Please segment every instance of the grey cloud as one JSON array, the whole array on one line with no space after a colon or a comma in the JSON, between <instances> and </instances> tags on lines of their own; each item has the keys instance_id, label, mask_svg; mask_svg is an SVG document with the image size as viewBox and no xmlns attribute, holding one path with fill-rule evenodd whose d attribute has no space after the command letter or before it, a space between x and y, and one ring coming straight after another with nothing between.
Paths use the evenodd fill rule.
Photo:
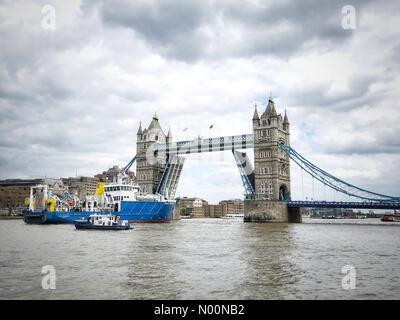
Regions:
<instances>
[{"instance_id":1,"label":"grey cloud","mask_svg":"<svg viewBox=\"0 0 400 320\"><path fill-rule=\"evenodd\" d=\"M303 88L288 90L284 89L282 93L286 103L297 110L295 119L291 118L296 124L297 131L301 133L301 140L296 143L301 143L303 139L315 149L323 153L335 156L353 155L357 154L366 156L374 154L388 155L400 153L400 141L398 137L400 129L398 112L394 105L385 105L394 98L391 88L396 78L393 73L389 74L359 74L348 80L348 86L345 90L338 92L331 92L331 84L322 82L314 86L305 84ZM371 87L378 83L385 84L381 89L371 91ZM388 122L388 117L380 117L380 109L382 114L389 111L392 115ZM332 133L336 135L340 132L339 136L332 136ZM334 128L343 128L340 130L334 130Z\"/></svg>"},{"instance_id":2,"label":"grey cloud","mask_svg":"<svg viewBox=\"0 0 400 320\"><path fill-rule=\"evenodd\" d=\"M145 1L129 1L120 0L113 2L103 2L101 8L101 13L105 23L115 26L123 26L132 29L141 35L149 42L155 46L168 56L172 56L178 59L187 60L198 57L204 49L202 47L206 39L201 36L197 29L207 20L206 2L191 2L182 0L153 2Z\"/></svg>"},{"instance_id":3,"label":"grey cloud","mask_svg":"<svg viewBox=\"0 0 400 320\"><path fill-rule=\"evenodd\" d=\"M388 72L399 72L400 68L400 40L395 40L391 43L387 45L390 46L390 54L388 58L388 62L390 62L390 65L387 66Z\"/></svg>"},{"instance_id":4,"label":"grey cloud","mask_svg":"<svg viewBox=\"0 0 400 320\"><path fill-rule=\"evenodd\" d=\"M371 136L368 140L359 139L361 140L351 139L350 143L345 141L343 144L330 144L325 147L326 152L332 154L357 154L366 155L389 154L400 154L400 141L398 132L400 131L400 125L382 126L380 122L375 119L372 125L361 128L356 132ZM346 136L350 136L350 132L349 134Z\"/></svg>"},{"instance_id":5,"label":"grey cloud","mask_svg":"<svg viewBox=\"0 0 400 320\"><path fill-rule=\"evenodd\" d=\"M175 1L171 2L165 1L154 2L142 1L125 1L119 0L112 3L108 2L103 3L102 12L105 21L117 25L124 25L132 28L143 34L147 38L153 41L163 44L167 43L185 32L195 30L202 22L206 17L204 8L201 2Z\"/></svg>"},{"instance_id":6,"label":"grey cloud","mask_svg":"<svg viewBox=\"0 0 400 320\"><path fill-rule=\"evenodd\" d=\"M394 74L358 74L349 79L346 90L336 91L332 92L332 84L322 81L320 84L312 86L306 83L301 88L282 88L282 94L286 99L286 103L293 106L301 106L302 108L319 109L334 109L338 112L347 112L353 109L361 108L367 104L371 105L383 100L385 96L390 91L387 87L371 94L370 87L379 82L383 82L389 85L394 79Z\"/></svg>"},{"instance_id":7,"label":"grey cloud","mask_svg":"<svg viewBox=\"0 0 400 320\"><path fill-rule=\"evenodd\" d=\"M210 58L222 58L239 56L269 55L287 58L305 50L309 44L315 49L339 46L352 36L352 32L344 30L341 26L342 15L341 10L342 6L347 5L347 1L319 1L315 0L275 2L276 3L263 2L257 5L253 2L225 1L220 2L206 1L197 1L193 2L173 0L156 2L120 0L116 2L103 1L101 8L102 18L105 24L130 28L139 34L162 54L168 57L189 62ZM352 1L360 15L369 1ZM243 34L238 40L234 38L235 34ZM229 33L231 27L233 31L233 39ZM208 34L204 29L212 30Z\"/></svg>"},{"instance_id":8,"label":"grey cloud","mask_svg":"<svg viewBox=\"0 0 400 320\"><path fill-rule=\"evenodd\" d=\"M341 155L351 155L356 154L360 155L383 154L398 154L400 151L400 144L394 145L387 145L385 141L375 141L377 142L365 144L361 143L355 143L351 145L345 146L329 146L325 149L326 153L330 154Z\"/></svg>"},{"instance_id":9,"label":"grey cloud","mask_svg":"<svg viewBox=\"0 0 400 320\"><path fill-rule=\"evenodd\" d=\"M286 1L271 3L265 2L264 6L256 6L249 3L243 6L240 2L235 2L224 12L224 16L235 22L241 23L244 27L248 26L251 29L267 29L283 23L286 23L292 26L293 38L289 38L286 42L294 47L289 47L288 53L293 53L295 48L300 48L307 41L314 39L333 41L346 39L352 34L344 31L341 26L341 10L342 6L348 4L346 1L323 1L307 0L305 1ZM354 4L358 9L365 5L367 1L359 1ZM270 39L258 39L267 42ZM261 51L266 53L269 51Z\"/></svg>"}]
</instances>

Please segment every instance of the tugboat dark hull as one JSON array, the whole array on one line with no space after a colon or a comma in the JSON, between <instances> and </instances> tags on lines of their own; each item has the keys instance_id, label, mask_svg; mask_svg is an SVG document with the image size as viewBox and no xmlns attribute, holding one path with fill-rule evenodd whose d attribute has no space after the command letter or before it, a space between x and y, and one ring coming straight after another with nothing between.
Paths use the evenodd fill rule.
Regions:
<instances>
[{"instance_id":1,"label":"tugboat dark hull","mask_svg":"<svg viewBox=\"0 0 400 320\"><path fill-rule=\"evenodd\" d=\"M112 226L106 225L94 225L90 223L85 221L84 222L76 221L78 222L74 222L74 224L77 230L128 230L133 228L128 224L129 225L116 225Z\"/></svg>"},{"instance_id":2,"label":"tugboat dark hull","mask_svg":"<svg viewBox=\"0 0 400 320\"><path fill-rule=\"evenodd\" d=\"M24 213L24 215L23 219L25 223L30 224L41 224L45 223L46 219L46 218L45 214L41 213L33 214L29 214L29 215Z\"/></svg>"}]
</instances>

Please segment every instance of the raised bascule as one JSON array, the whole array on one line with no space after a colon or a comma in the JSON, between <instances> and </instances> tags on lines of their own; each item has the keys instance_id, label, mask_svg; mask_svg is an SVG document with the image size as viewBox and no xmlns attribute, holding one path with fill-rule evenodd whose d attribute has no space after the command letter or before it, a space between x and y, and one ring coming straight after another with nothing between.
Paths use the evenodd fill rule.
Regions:
<instances>
[{"instance_id":1,"label":"raised bascule","mask_svg":"<svg viewBox=\"0 0 400 320\"><path fill-rule=\"evenodd\" d=\"M210 152L231 151L237 165L244 188L245 208L244 222L301 222L300 207L307 207L331 208L400 209L400 197L393 197L373 192L357 187L338 178L321 169L303 157L290 146L290 125L286 111L283 116L277 113L274 100L270 96L265 109L260 115L256 104L252 120L253 133L249 134L211 138L198 138L194 140L173 142L170 129L166 135L159 122L158 115L154 115L148 128L142 129L141 122L137 134L137 154L122 170L127 171L136 161L136 176L142 192L161 194L168 199L175 199L175 193L185 160L183 155ZM321 183L338 192L360 199L356 202L298 201L292 201L291 194L290 160L296 163L303 170ZM243 149L254 148L254 166Z\"/></svg>"}]
</instances>

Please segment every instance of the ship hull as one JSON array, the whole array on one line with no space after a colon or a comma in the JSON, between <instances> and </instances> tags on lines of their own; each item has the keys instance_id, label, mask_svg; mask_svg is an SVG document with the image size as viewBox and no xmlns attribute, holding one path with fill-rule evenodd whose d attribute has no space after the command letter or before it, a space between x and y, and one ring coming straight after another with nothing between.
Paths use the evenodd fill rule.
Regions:
<instances>
[{"instance_id":1,"label":"ship hull","mask_svg":"<svg viewBox=\"0 0 400 320\"><path fill-rule=\"evenodd\" d=\"M173 216L174 204L169 202L143 201L122 201L120 211L111 213L119 215L121 220L126 220L130 223L145 223L154 222L158 223L171 221ZM90 211L80 211L62 212L58 211L50 212L51 211L31 212L27 211L24 215L24 222L31 224L35 223L46 224L73 223L78 220L86 220L91 214L104 214L104 211L98 211L94 212Z\"/></svg>"}]
</instances>

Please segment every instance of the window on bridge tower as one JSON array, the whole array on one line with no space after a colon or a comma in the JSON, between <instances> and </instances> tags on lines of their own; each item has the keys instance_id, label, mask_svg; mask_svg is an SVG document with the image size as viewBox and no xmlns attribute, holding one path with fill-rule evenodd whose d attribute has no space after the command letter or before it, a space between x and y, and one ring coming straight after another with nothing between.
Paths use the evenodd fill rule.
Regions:
<instances>
[{"instance_id":1,"label":"window on bridge tower","mask_svg":"<svg viewBox=\"0 0 400 320\"><path fill-rule=\"evenodd\" d=\"M268 191L269 194L273 194L274 193L273 190L272 185L272 181L270 180L269 179L268 184L266 187Z\"/></svg>"}]
</instances>

